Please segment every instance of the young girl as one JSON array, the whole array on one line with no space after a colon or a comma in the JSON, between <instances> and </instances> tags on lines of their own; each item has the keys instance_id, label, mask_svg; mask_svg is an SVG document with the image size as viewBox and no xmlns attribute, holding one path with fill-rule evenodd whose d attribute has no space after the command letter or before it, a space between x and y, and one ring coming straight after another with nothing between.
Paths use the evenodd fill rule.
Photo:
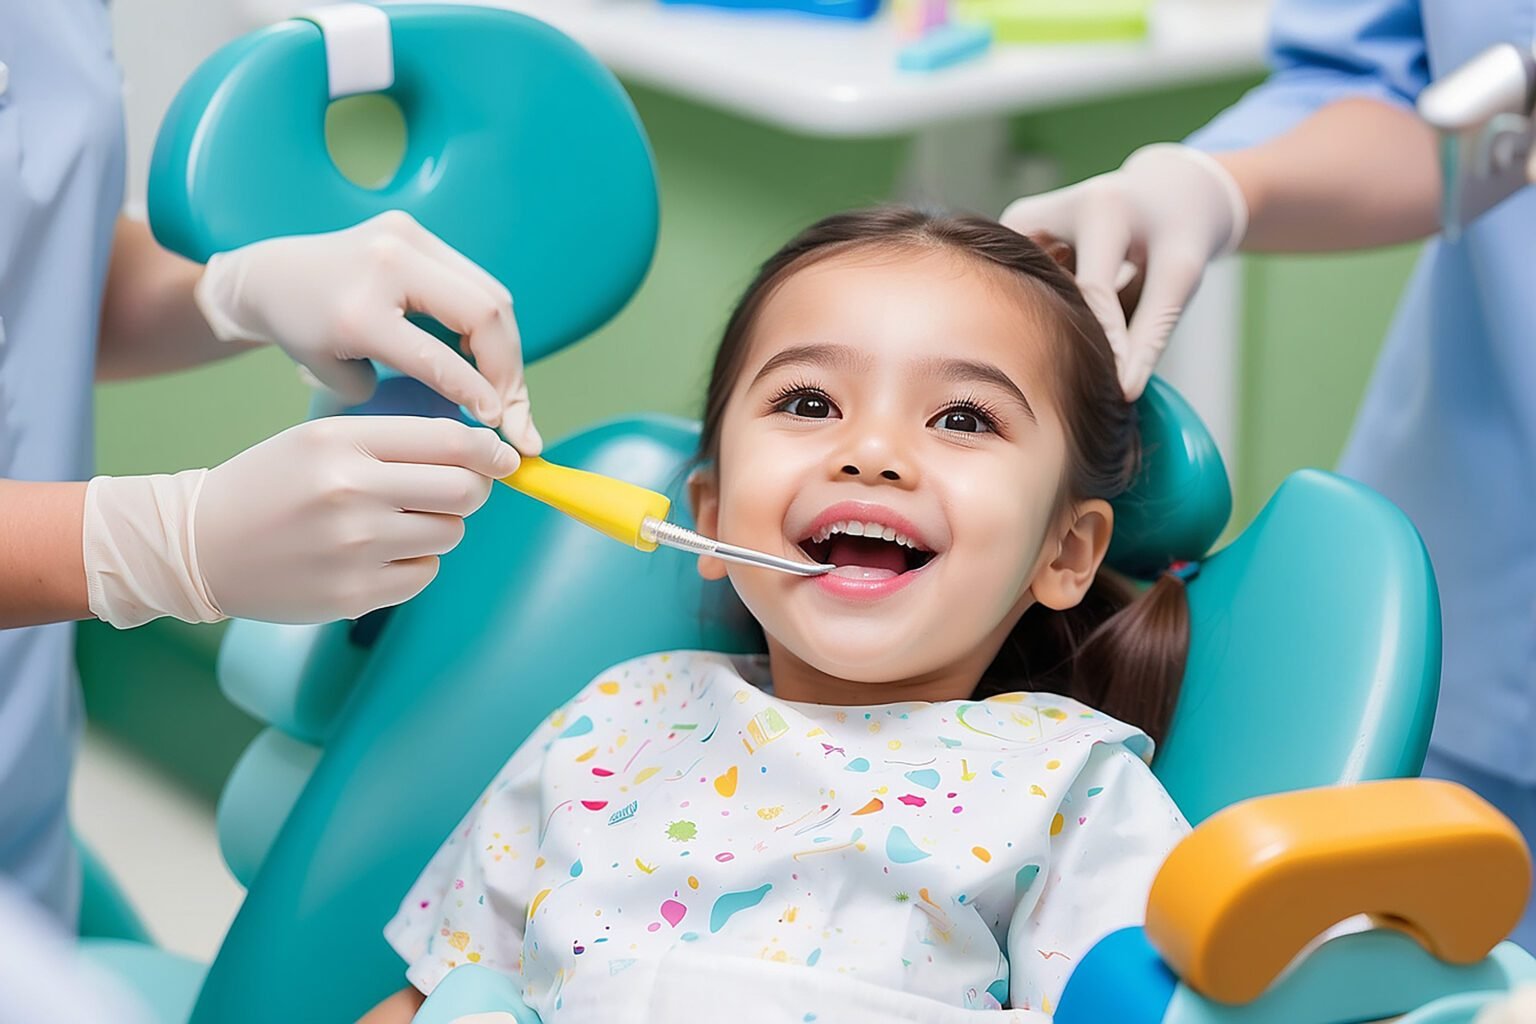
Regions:
<instances>
[{"instance_id":1,"label":"young girl","mask_svg":"<svg viewBox=\"0 0 1536 1024\"><path fill-rule=\"evenodd\" d=\"M706 578L727 576L765 633L766 657L677 652L640 657L603 673L524 742L429 864L385 930L413 985L374 1010L368 1021L404 1021L454 966L475 962L519 977L542 1021L929 1022L972 1020L977 1009L1009 1022L1047 1022L1074 965L1103 934L1141 920L1153 874L1188 826L1146 765L1170 715L1188 638L1182 583L1169 576L1138 599L1099 572L1114 519L1109 502L1130 483L1139 459L1134 409L1122 400L1112 351L1068 274L1032 242L992 222L880 208L828 217L765 263L728 324L709 387L690 500L702 531L733 542L840 566L832 575L806 579L699 560Z\"/></svg>"}]
</instances>

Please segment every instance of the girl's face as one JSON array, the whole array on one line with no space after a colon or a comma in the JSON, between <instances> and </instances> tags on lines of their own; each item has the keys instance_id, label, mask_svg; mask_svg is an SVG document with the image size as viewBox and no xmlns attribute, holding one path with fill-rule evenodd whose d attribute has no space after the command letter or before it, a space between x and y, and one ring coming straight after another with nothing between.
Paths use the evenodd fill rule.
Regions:
<instances>
[{"instance_id":1,"label":"girl's face","mask_svg":"<svg viewBox=\"0 0 1536 1024\"><path fill-rule=\"evenodd\" d=\"M1067 446L1048 361L1055 337L1036 298L1004 270L943 251L868 251L832 256L790 275L762 306L723 418L717 464L694 477L691 496L701 530L731 543L840 566L832 575L808 579L701 559L701 572L711 579L726 575L767 634L776 694L785 699L835 705L967 698L1020 616L1036 600L1056 609L1075 605L1086 591L1108 544L1112 516L1105 501L1063 501Z\"/></svg>"}]
</instances>

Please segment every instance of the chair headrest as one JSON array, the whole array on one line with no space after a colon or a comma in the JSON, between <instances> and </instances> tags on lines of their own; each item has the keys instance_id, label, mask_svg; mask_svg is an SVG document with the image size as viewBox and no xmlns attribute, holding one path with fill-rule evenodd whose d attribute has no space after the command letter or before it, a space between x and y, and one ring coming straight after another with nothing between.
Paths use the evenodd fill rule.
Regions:
<instances>
[{"instance_id":1,"label":"chair headrest","mask_svg":"<svg viewBox=\"0 0 1536 1024\"><path fill-rule=\"evenodd\" d=\"M287 21L233 41L203 64L185 84L167 114L152 159L148 201L152 229L162 244L194 260L265 238L341 229L390 209L403 209L508 285L515 298L526 360L531 362L589 334L618 311L638 286L650 262L657 233L658 203L651 154L633 105L612 75L573 41L538 20L498 9L422 4L386 6L395 76L384 93L399 106L407 128L404 157L392 179L380 189L363 188L344 177L326 147L325 118L331 95L325 38L312 21Z\"/></svg>"},{"instance_id":2,"label":"chair headrest","mask_svg":"<svg viewBox=\"0 0 1536 1024\"><path fill-rule=\"evenodd\" d=\"M1106 561L1114 569L1136 578L1150 579L1175 561L1202 559L1228 523L1232 507L1232 494L1224 463L1213 438L1193 408L1164 380L1154 377L1137 405L1143 446L1142 468L1131 488L1114 502L1115 528Z\"/></svg>"}]
</instances>

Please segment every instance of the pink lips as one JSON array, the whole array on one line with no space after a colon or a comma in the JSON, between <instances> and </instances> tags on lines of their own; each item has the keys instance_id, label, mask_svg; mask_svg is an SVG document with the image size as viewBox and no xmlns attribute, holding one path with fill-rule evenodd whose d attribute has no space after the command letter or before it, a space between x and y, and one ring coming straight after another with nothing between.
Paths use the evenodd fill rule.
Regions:
<instances>
[{"instance_id":1,"label":"pink lips","mask_svg":"<svg viewBox=\"0 0 1536 1024\"><path fill-rule=\"evenodd\" d=\"M922 530L908 519L886 506L856 501L842 501L822 511L803 532L810 537L827 526L842 521L857 521L878 523L905 535L923 548L934 549ZM857 602L872 602L888 597L906 588L931 565L931 561L924 566L889 577L873 579L852 578L832 573L810 578L825 593L845 600Z\"/></svg>"},{"instance_id":2,"label":"pink lips","mask_svg":"<svg viewBox=\"0 0 1536 1024\"><path fill-rule=\"evenodd\" d=\"M890 596L906 587L928 567L924 567L882 579L859 579L840 576L831 573L810 578L824 592L843 599L862 602L879 600Z\"/></svg>"}]
</instances>

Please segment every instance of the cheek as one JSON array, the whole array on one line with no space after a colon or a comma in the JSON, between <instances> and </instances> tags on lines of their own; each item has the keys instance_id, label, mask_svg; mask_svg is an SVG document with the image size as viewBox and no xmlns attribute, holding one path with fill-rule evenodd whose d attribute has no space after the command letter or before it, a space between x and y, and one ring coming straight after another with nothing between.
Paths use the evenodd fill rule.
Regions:
<instances>
[{"instance_id":1,"label":"cheek","mask_svg":"<svg viewBox=\"0 0 1536 1024\"><path fill-rule=\"evenodd\" d=\"M990 578L1009 585L1010 599L1027 586L1041 552L1057 501L1056 474L1049 460L1026 460L1011 452L1011 457L989 460L962 473L951 474L946 485L946 503L954 531L955 553L976 569L978 579Z\"/></svg>"},{"instance_id":2,"label":"cheek","mask_svg":"<svg viewBox=\"0 0 1536 1024\"><path fill-rule=\"evenodd\" d=\"M769 432L747 428L727 432L721 449L719 514L721 539L742 544L761 546L765 541L782 535L785 511L805 476L805 467L795 457L795 450Z\"/></svg>"}]
</instances>

